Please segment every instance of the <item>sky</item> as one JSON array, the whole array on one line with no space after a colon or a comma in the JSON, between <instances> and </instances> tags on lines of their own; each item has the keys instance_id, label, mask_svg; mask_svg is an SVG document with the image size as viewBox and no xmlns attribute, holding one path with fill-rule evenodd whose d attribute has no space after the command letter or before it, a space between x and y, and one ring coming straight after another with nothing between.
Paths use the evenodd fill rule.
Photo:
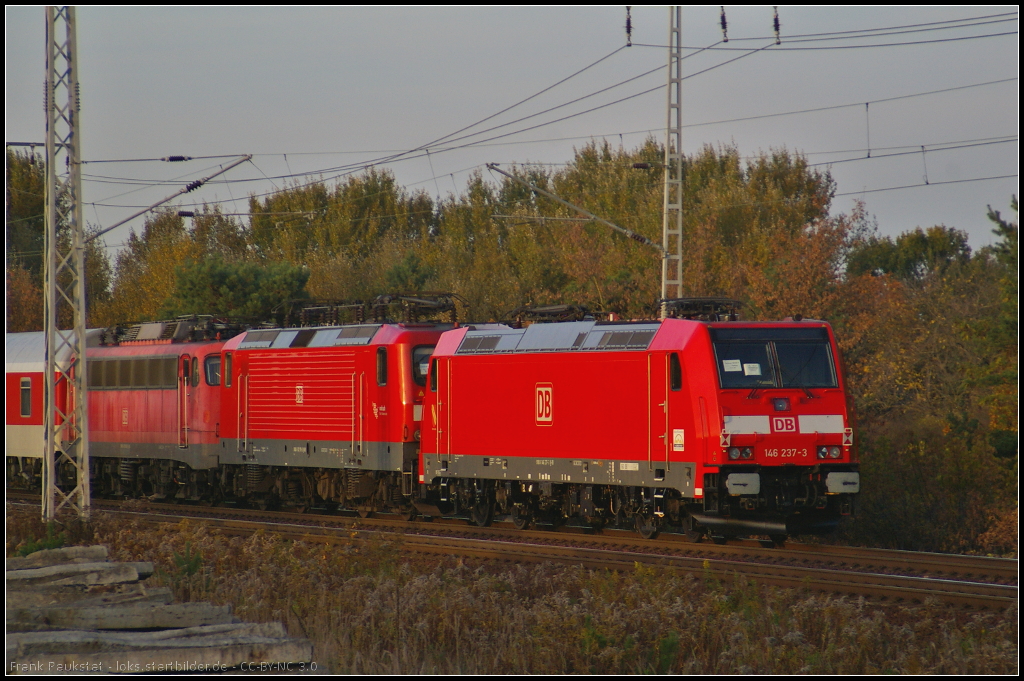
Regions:
<instances>
[{"instance_id":1,"label":"sky","mask_svg":"<svg viewBox=\"0 0 1024 681\"><path fill-rule=\"evenodd\" d=\"M254 157L173 203L186 211L203 202L218 203L224 213L246 213L248 197L321 178L330 183L372 165L389 169L406 188L444 198L462 191L474 171L492 179L484 164L565 163L591 138L634 149L649 136L665 141L669 13L666 7L632 7L632 47L626 47L626 7L78 8L77 25L85 218L104 229L248 153ZM987 205L1011 217L1010 196L1018 194L1018 16L1015 7L778 7L781 45L774 42L772 6L725 8L728 42L722 42L719 6L683 8L683 65L683 151L735 145L743 157L780 148L799 153L831 172L837 184L832 214L847 213L861 200L884 236L939 224L966 231L975 250L994 241ZM45 77L43 8L8 6L5 11L6 65L5 132L7 142L43 142L42 88ZM102 237L112 254L144 220L140 217ZM218 157L179 163L132 161L173 155Z\"/></svg>"}]
</instances>

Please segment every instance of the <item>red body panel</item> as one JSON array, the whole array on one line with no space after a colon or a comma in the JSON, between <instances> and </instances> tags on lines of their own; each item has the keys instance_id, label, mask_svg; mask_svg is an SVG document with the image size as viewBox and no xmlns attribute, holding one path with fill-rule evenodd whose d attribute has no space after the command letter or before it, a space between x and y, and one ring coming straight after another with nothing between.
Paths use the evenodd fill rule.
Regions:
<instances>
[{"instance_id":1,"label":"red body panel","mask_svg":"<svg viewBox=\"0 0 1024 681\"><path fill-rule=\"evenodd\" d=\"M43 381L44 377L42 372L18 372L6 374L5 402L6 422L7 426L43 425ZM21 379L29 379L31 383L31 410L29 416L21 416Z\"/></svg>"},{"instance_id":2,"label":"red body panel","mask_svg":"<svg viewBox=\"0 0 1024 681\"><path fill-rule=\"evenodd\" d=\"M389 442L413 442L419 425L419 415L425 388L416 384L412 376L411 353L416 346L434 346L444 329L428 325L383 325L365 346L242 349L243 337L235 338L223 347L222 367L227 365L231 354L231 385L224 384L222 392L224 413L233 415L223 422L221 437L250 440L277 440ZM383 387L377 384L377 354L379 348L387 348L387 382Z\"/></svg>"},{"instance_id":3,"label":"red body panel","mask_svg":"<svg viewBox=\"0 0 1024 681\"><path fill-rule=\"evenodd\" d=\"M651 468L685 462L696 464L696 480L728 463L728 446L752 446L755 456L740 463L764 466L815 465L817 445L842 445L848 424L842 377L837 388L806 390L801 389L721 390L708 323L670 319L663 322L646 350L529 352L509 354L455 354L467 333L461 329L443 335L435 352L438 390L427 394L421 461L430 455L589 460L610 465L616 461L647 462ZM680 357L682 384L674 391L670 384L670 355ZM775 413L773 398L788 397L790 409ZM808 427L821 423L833 432L806 432ZM850 462L850 447L830 463ZM731 321L727 328L759 326ZM829 340L835 357L839 355L829 329ZM800 323L789 326L808 328L812 324ZM722 433L744 429L758 432Z\"/></svg>"},{"instance_id":4,"label":"red body panel","mask_svg":"<svg viewBox=\"0 0 1024 681\"><path fill-rule=\"evenodd\" d=\"M172 388L150 388L90 389L89 397L90 441L95 443L198 444L212 444L218 442L221 418L219 386L211 386L206 381L203 363L209 355L218 355L224 342L213 342L145 344L89 348L87 356L90 362L115 359L167 358L176 360L176 385ZM190 385L184 379L183 361L184 357L199 362L198 385Z\"/></svg>"}]
</instances>

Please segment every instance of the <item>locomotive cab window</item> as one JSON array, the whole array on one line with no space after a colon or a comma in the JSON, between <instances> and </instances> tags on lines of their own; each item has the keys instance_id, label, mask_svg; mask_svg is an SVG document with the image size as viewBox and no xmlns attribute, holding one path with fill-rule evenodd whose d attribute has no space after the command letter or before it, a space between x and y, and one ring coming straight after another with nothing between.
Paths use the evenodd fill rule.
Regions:
<instances>
[{"instance_id":1,"label":"locomotive cab window","mask_svg":"<svg viewBox=\"0 0 1024 681\"><path fill-rule=\"evenodd\" d=\"M430 389L432 392L436 392L438 388L438 380L437 375L438 367L438 363L437 359L433 359L430 363Z\"/></svg>"},{"instance_id":2,"label":"locomotive cab window","mask_svg":"<svg viewBox=\"0 0 1024 681\"><path fill-rule=\"evenodd\" d=\"M31 378L28 377L20 379L20 413L21 417L29 417L32 415L31 410L31 399L32 395L31 384Z\"/></svg>"},{"instance_id":3,"label":"locomotive cab window","mask_svg":"<svg viewBox=\"0 0 1024 681\"><path fill-rule=\"evenodd\" d=\"M412 365L412 375L416 384L422 387L426 385L426 379L430 362L430 358L435 346L417 346L412 349L411 357Z\"/></svg>"},{"instance_id":4,"label":"locomotive cab window","mask_svg":"<svg viewBox=\"0 0 1024 681\"><path fill-rule=\"evenodd\" d=\"M386 386L388 378L387 363L387 347L379 347L376 354L377 360L376 366L377 382L377 386Z\"/></svg>"},{"instance_id":5,"label":"locomotive cab window","mask_svg":"<svg viewBox=\"0 0 1024 681\"><path fill-rule=\"evenodd\" d=\"M221 359L219 355L208 355L204 361L204 369L206 384L209 386L216 386L220 385L221 377Z\"/></svg>"},{"instance_id":6,"label":"locomotive cab window","mask_svg":"<svg viewBox=\"0 0 1024 681\"><path fill-rule=\"evenodd\" d=\"M819 327L801 328L711 328L712 337L720 383L723 389L738 388L838 388L834 359L826 329Z\"/></svg>"}]
</instances>

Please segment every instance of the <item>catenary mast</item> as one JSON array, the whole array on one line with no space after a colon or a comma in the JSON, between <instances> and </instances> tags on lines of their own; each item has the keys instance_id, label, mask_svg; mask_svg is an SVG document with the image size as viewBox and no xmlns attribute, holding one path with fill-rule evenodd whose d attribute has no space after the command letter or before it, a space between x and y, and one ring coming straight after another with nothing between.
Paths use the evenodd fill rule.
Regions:
<instances>
[{"instance_id":1,"label":"catenary mast","mask_svg":"<svg viewBox=\"0 0 1024 681\"><path fill-rule=\"evenodd\" d=\"M46 24L46 74L44 107L46 120L45 278L44 323L45 336L44 401L43 518L49 520L64 506L73 509L81 516L87 516L90 506L90 493L85 348L86 343L85 294L85 244L81 194L79 92L75 16L75 8L46 6L45 10ZM58 487L62 469L66 472L67 493Z\"/></svg>"},{"instance_id":2,"label":"catenary mast","mask_svg":"<svg viewBox=\"0 0 1024 681\"><path fill-rule=\"evenodd\" d=\"M665 177L663 215L663 257L662 261L661 318L667 317L667 299L683 297L682 285L683 169L681 103L682 58L681 35L681 6L672 6L670 10L670 19L667 100L667 119L665 149Z\"/></svg>"}]
</instances>

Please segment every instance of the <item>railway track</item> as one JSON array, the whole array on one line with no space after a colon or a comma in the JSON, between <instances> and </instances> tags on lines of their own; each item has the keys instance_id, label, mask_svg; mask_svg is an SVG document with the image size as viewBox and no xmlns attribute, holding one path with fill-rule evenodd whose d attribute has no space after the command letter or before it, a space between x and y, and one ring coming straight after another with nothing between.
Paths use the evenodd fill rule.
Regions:
<instances>
[{"instance_id":1,"label":"railway track","mask_svg":"<svg viewBox=\"0 0 1024 681\"><path fill-rule=\"evenodd\" d=\"M518 531L500 524L482 529L456 519L436 519L432 522L410 522L399 519L257 511L248 509L146 504L127 510L122 503L95 499L93 505L110 513L125 514L147 523L178 523L185 517L201 519L223 534L246 536L261 528L289 539L339 544L358 544L383 537L399 543L405 551L517 562L554 562L583 565L595 569L633 570L637 564L731 582L741 578L775 586L860 595L896 602L919 602L930 598L961 607L1003 609L1017 604L1017 560L984 557L791 543L784 548L764 548L751 541L737 541L722 545L689 542L681 535L663 535L657 540L643 540L630 531L605 529L597 533L580 528ZM28 504L31 495L16 495ZM9 504L17 497L8 493Z\"/></svg>"}]
</instances>

